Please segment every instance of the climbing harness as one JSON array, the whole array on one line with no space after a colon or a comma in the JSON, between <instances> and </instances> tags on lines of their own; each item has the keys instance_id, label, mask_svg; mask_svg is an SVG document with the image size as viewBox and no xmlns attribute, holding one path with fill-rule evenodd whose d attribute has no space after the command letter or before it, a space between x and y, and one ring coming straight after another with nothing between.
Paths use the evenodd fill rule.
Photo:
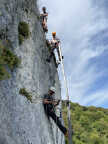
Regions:
<instances>
[{"instance_id":1,"label":"climbing harness","mask_svg":"<svg viewBox=\"0 0 108 144\"><path fill-rule=\"evenodd\" d=\"M69 98L69 94L68 90L67 81L64 69L64 65L62 57L61 44L59 44L59 49L61 61L61 66L64 79L65 86L66 90L66 94L68 103L67 107L68 113L67 114L68 118L68 122L69 134L68 139L69 137L69 144L72 144L72 131L71 118L70 107Z\"/></svg>"}]
</instances>

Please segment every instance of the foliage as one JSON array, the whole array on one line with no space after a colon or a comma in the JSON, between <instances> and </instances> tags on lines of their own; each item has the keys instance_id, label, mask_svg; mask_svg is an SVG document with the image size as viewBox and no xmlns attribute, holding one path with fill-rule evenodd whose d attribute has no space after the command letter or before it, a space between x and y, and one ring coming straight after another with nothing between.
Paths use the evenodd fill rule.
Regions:
<instances>
[{"instance_id":1,"label":"foliage","mask_svg":"<svg viewBox=\"0 0 108 144\"><path fill-rule=\"evenodd\" d=\"M0 80L4 80L11 77L10 76L10 75L6 69L7 67L12 71L14 68L19 66L20 62L19 58L11 51L9 46L9 42L7 41L8 42L3 44L1 40L0 42Z\"/></svg>"},{"instance_id":2,"label":"foliage","mask_svg":"<svg viewBox=\"0 0 108 144\"><path fill-rule=\"evenodd\" d=\"M93 106L89 107L80 106L80 105L75 103L71 103L71 116L73 131L73 135L72 140L73 138L73 144L108 144L108 109L101 108L97 108ZM68 126L67 117L67 109L65 105L65 103L63 103L63 115L64 121L66 126ZM68 140L66 138L66 144L68 144Z\"/></svg>"},{"instance_id":3,"label":"foliage","mask_svg":"<svg viewBox=\"0 0 108 144\"><path fill-rule=\"evenodd\" d=\"M24 96L31 102L32 102L32 95L28 92L27 91L25 88L21 88L19 92L20 94Z\"/></svg>"},{"instance_id":4,"label":"foliage","mask_svg":"<svg viewBox=\"0 0 108 144\"><path fill-rule=\"evenodd\" d=\"M18 66L20 62L20 61L16 55L12 53L14 52L10 51L10 49L6 48L5 48L3 52L3 55L2 55L4 63L8 65L8 67L12 70L15 68L13 67L18 67Z\"/></svg>"},{"instance_id":5,"label":"foliage","mask_svg":"<svg viewBox=\"0 0 108 144\"><path fill-rule=\"evenodd\" d=\"M0 80L4 80L10 78L10 75L6 70L4 66L0 65Z\"/></svg>"},{"instance_id":6,"label":"foliage","mask_svg":"<svg viewBox=\"0 0 108 144\"><path fill-rule=\"evenodd\" d=\"M24 36L20 34L19 35L19 44L21 45L24 41Z\"/></svg>"},{"instance_id":7,"label":"foliage","mask_svg":"<svg viewBox=\"0 0 108 144\"><path fill-rule=\"evenodd\" d=\"M24 40L29 38L30 34L29 25L25 22L21 21L23 22L20 22L18 27L19 39L19 44L21 45L24 41Z\"/></svg>"}]
</instances>

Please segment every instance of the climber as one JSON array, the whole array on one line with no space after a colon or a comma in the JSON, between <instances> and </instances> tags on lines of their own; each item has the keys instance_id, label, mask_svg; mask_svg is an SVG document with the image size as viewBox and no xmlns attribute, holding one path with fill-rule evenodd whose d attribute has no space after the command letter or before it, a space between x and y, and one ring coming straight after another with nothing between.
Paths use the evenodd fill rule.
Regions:
<instances>
[{"instance_id":1,"label":"climber","mask_svg":"<svg viewBox=\"0 0 108 144\"><path fill-rule=\"evenodd\" d=\"M46 62L50 62L52 57L54 54L54 50L56 49L58 54L59 60L58 61L58 65L59 65L61 60L60 55L59 48L60 44L60 40L56 37L56 32L52 32L52 40L47 42L51 49L50 55L49 58L45 59L48 61ZM62 58L63 58L63 57L62 56Z\"/></svg>"},{"instance_id":2,"label":"climber","mask_svg":"<svg viewBox=\"0 0 108 144\"><path fill-rule=\"evenodd\" d=\"M42 20L42 25L44 32L48 32L47 24L47 20L48 14L46 11L46 7L43 7L42 10L43 12L40 16L40 17Z\"/></svg>"},{"instance_id":3,"label":"climber","mask_svg":"<svg viewBox=\"0 0 108 144\"><path fill-rule=\"evenodd\" d=\"M58 104L59 105L60 100L55 101L53 98L53 96L55 93L55 87L51 87L49 90L48 94L46 94L45 93L43 102L45 111L46 115L47 113L48 118L51 117L55 122L59 128L64 134L66 136L68 136L68 130L62 125L61 121L60 121L58 116L56 116L55 112L55 108Z\"/></svg>"}]
</instances>

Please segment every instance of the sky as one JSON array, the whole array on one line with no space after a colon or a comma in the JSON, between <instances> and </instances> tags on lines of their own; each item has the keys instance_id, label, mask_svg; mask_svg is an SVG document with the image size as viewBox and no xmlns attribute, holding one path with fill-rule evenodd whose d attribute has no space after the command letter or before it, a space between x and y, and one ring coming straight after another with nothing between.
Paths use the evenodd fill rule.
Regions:
<instances>
[{"instance_id":1,"label":"sky","mask_svg":"<svg viewBox=\"0 0 108 144\"><path fill-rule=\"evenodd\" d=\"M107 0L68 0L68 2L65 0L39 0L38 4L40 8L40 12L42 6L46 6L49 14L48 19L48 26L49 32L47 36L51 40L51 32L56 30L57 35L60 39L62 44L62 51L64 58L65 73L66 73L70 99L73 102L78 103L85 106L89 106L93 105L94 106L108 108L108 39L107 41L108 33L108 27L107 10L108 4ZM66 99L63 77L61 71L61 66L58 70L62 87L62 95L63 99Z\"/></svg>"}]
</instances>

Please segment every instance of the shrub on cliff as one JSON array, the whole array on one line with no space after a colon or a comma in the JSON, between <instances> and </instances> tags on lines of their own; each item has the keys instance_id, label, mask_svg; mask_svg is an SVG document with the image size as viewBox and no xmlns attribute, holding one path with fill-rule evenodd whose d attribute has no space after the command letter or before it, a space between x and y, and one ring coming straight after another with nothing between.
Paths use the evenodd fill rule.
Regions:
<instances>
[{"instance_id":1,"label":"shrub on cliff","mask_svg":"<svg viewBox=\"0 0 108 144\"><path fill-rule=\"evenodd\" d=\"M31 102L32 102L32 95L28 92L27 91L25 88L21 88L19 92L19 94L23 95L24 96Z\"/></svg>"},{"instance_id":2,"label":"shrub on cliff","mask_svg":"<svg viewBox=\"0 0 108 144\"><path fill-rule=\"evenodd\" d=\"M19 44L21 45L24 41L24 40L29 38L30 34L29 25L25 22L21 21L23 22L20 22L18 27L19 39Z\"/></svg>"},{"instance_id":3,"label":"shrub on cliff","mask_svg":"<svg viewBox=\"0 0 108 144\"><path fill-rule=\"evenodd\" d=\"M20 62L19 58L11 51L8 45L8 42L5 43L7 44L2 43L2 41L0 41L0 80L4 80L5 79L10 78L10 75L8 71L7 70L7 66L12 72L14 68L19 66Z\"/></svg>"}]
</instances>

